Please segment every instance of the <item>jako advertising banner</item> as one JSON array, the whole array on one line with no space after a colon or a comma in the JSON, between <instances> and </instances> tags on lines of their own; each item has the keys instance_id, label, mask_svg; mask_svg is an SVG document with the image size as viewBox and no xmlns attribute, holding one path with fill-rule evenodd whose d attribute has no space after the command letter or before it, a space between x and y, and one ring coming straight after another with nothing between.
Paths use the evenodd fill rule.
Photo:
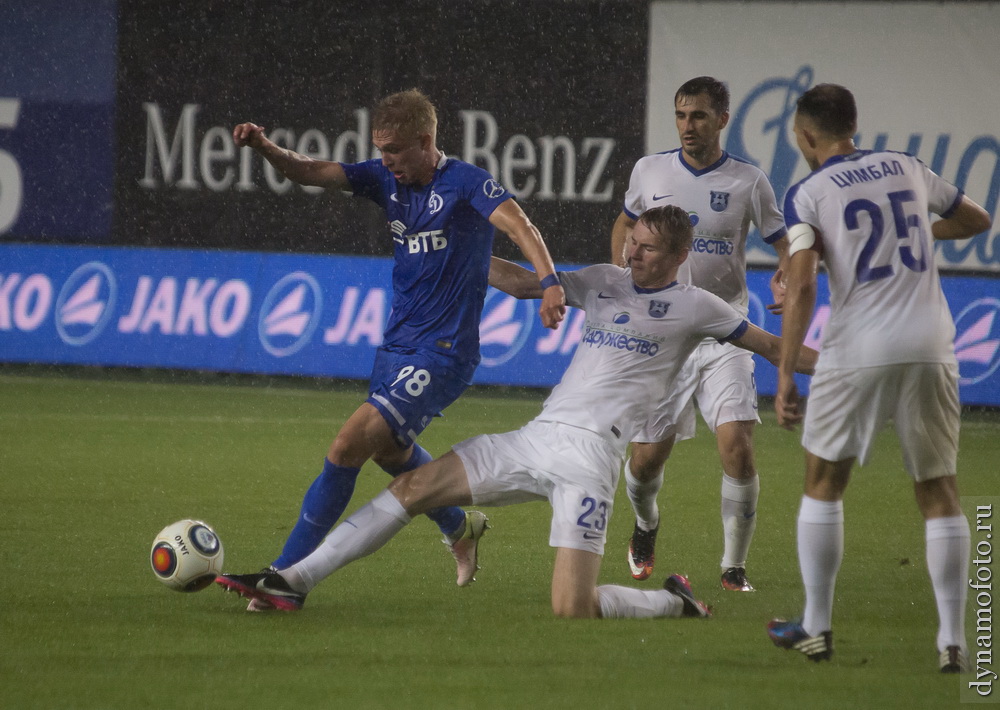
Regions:
<instances>
[{"instance_id":1,"label":"jako advertising banner","mask_svg":"<svg viewBox=\"0 0 1000 710\"><path fill-rule=\"evenodd\" d=\"M392 261L381 258L130 248L64 247L3 245L0 254L0 360L11 361L192 369L366 379L390 311ZM545 330L537 315L538 302L517 300L490 289L480 327L482 360L474 382L547 387L558 382L582 336L585 314L572 308L558 331ZM995 298L995 279L953 276L943 282L957 323L956 350L960 366L960 394L964 404L1000 405L1000 299ZM779 332L780 320L765 309L770 300L767 272L750 273L750 321L772 332ZM825 278L821 278L817 309L806 342L818 348L829 312ZM756 379L761 395L774 394L777 370L767 362L758 362Z\"/></svg>"}]
</instances>

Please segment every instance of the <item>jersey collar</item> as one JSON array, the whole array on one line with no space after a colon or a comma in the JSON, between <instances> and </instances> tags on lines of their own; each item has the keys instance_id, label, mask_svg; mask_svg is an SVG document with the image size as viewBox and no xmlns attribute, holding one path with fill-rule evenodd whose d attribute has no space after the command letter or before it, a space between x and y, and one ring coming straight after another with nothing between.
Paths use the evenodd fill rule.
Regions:
<instances>
[{"instance_id":1,"label":"jersey collar","mask_svg":"<svg viewBox=\"0 0 1000 710\"><path fill-rule=\"evenodd\" d=\"M824 162L820 169L833 165L844 162L857 160L873 152L869 150L856 150L850 153L837 155L832 156Z\"/></svg>"},{"instance_id":2,"label":"jersey collar","mask_svg":"<svg viewBox=\"0 0 1000 710\"><path fill-rule=\"evenodd\" d=\"M667 290L678 284L679 282L675 281L663 287L657 288L645 288L637 286L633 281L633 287L634 291L638 294L649 294L656 293Z\"/></svg>"},{"instance_id":3,"label":"jersey collar","mask_svg":"<svg viewBox=\"0 0 1000 710\"><path fill-rule=\"evenodd\" d=\"M678 156L682 166L694 176L697 177L713 171L722 165L729 157L727 152L723 150L721 157L711 165L699 170L690 165L686 160L682 149L678 149Z\"/></svg>"}]
</instances>

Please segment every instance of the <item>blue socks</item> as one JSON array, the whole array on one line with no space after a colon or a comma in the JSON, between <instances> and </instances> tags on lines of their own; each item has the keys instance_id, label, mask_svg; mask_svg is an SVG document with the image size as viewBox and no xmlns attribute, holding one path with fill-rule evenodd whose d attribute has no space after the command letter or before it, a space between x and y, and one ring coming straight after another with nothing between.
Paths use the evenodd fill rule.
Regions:
<instances>
[{"instance_id":1,"label":"blue socks","mask_svg":"<svg viewBox=\"0 0 1000 710\"><path fill-rule=\"evenodd\" d=\"M461 508L453 507L439 507L427 511L426 516L436 523L443 534L447 537L457 532L465 522L465 513ZM391 470L385 469L391 476L395 477L432 461L433 457L418 444L414 442L412 455L400 468Z\"/></svg>"},{"instance_id":2,"label":"blue socks","mask_svg":"<svg viewBox=\"0 0 1000 710\"><path fill-rule=\"evenodd\" d=\"M343 513L352 497L360 468L338 466L325 459L322 473L314 481L306 493L302 505L299 518L288 537L281 554L272 564L276 569L284 569L302 560L317 548ZM436 523L443 534L447 537L458 531L465 522L465 512L457 507L441 507L427 511L427 516ZM401 468L385 471L394 477L434 460L432 456L418 444L414 444L411 456Z\"/></svg>"},{"instance_id":3,"label":"blue socks","mask_svg":"<svg viewBox=\"0 0 1000 710\"><path fill-rule=\"evenodd\" d=\"M287 539L281 555L274 561L273 566L278 569L283 569L298 562L310 554L322 541L343 513L353 494L360 468L338 466L325 459L322 473L315 480L305 494L299 518Z\"/></svg>"}]
</instances>

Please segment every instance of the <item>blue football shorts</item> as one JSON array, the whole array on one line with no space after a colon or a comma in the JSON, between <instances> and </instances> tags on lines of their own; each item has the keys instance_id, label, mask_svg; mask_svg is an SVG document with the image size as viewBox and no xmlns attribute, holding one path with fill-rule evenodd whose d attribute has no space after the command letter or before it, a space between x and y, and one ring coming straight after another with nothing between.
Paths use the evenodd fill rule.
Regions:
<instances>
[{"instance_id":1,"label":"blue football shorts","mask_svg":"<svg viewBox=\"0 0 1000 710\"><path fill-rule=\"evenodd\" d=\"M368 401L380 412L394 432L401 447L409 447L428 425L430 421L458 398L471 383L477 363L457 359L430 350L385 345L377 350L370 383Z\"/></svg>"}]
</instances>

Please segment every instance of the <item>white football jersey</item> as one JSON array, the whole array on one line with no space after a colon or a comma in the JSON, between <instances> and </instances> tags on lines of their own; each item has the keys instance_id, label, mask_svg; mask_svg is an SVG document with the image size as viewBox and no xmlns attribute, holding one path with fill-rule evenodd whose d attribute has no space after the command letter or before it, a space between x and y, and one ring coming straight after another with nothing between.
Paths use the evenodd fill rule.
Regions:
<instances>
[{"instance_id":1,"label":"white football jersey","mask_svg":"<svg viewBox=\"0 0 1000 710\"><path fill-rule=\"evenodd\" d=\"M559 422L589 430L608 438L622 452L666 395L684 361L704 338L713 337L721 341L739 337L748 327L746 320L729 305L709 292L677 282L658 290L641 289L632 282L631 271L607 263L560 274L568 304L586 311L584 333L567 370L546 401L538 420Z\"/></svg>"},{"instance_id":2,"label":"white football jersey","mask_svg":"<svg viewBox=\"0 0 1000 710\"><path fill-rule=\"evenodd\" d=\"M649 209L670 204L677 205L689 213L694 227L694 239L688 259L681 265L677 280L708 290L726 301L744 315L748 313L748 295L746 283L746 239L751 223L755 225L768 244L785 235L784 223L773 190L764 173L756 167L725 152L715 164L698 171L687 164L680 149L670 151L643 157L634 166L625 198L624 211L630 218L636 219Z\"/></svg>"},{"instance_id":3,"label":"white football jersey","mask_svg":"<svg viewBox=\"0 0 1000 710\"><path fill-rule=\"evenodd\" d=\"M785 200L786 224L808 223L819 233L819 249L828 272L831 312L823 333L818 367L833 368L866 367L909 362L954 362L954 324L940 285L928 212L946 216L961 200L962 192L927 168L919 159L905 153L866 150L834 157L789 190Z\"/></svg>"}]
</instances>

